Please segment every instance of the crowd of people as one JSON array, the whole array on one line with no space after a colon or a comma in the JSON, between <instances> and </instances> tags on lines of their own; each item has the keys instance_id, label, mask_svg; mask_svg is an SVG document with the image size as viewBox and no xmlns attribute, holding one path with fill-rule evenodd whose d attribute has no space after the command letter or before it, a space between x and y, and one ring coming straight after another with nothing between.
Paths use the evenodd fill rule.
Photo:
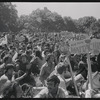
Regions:
<instances>
[{"instance_id":1,"label":"crowd of people","mask_svg":"<svg viewBox=\"0 0 100 100\"><path fill-rule=\"evenodd\" d=\"M71 73L69 63L66 54L60 51L59 44L58 46L56 42L49 42L47 38L45 42L37 42L35 43L28 41L20 43L19 44L18 46L12 45L4 45L0 46L0 98L75 98L88 98L92 97L95 98L99 98L100 96L100 67L99 69L100 63L100 54L96 55L90 54L91 65L92 73L92 82L93 88L91 91L89 88L88 69L87 58L87 54L73 54L69 55L69 59L73 73L74 79L75 80L78 91L78 95L77 95L74 82L73 83L72 75Z\"/></svg>"}]
</instances>

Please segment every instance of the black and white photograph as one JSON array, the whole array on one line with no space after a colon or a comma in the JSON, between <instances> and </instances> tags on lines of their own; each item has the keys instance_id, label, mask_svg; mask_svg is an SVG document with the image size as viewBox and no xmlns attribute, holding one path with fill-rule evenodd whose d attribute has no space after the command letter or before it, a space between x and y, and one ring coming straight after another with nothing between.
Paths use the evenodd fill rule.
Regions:
<instances>
[{"instance_id":1,"label":"black and white photograph","mask_svg":"<svg viewBox=\"0 0 100 100\"><path fill-rule=\"evenodd\" d=\"M100 2L41 2L0 2L0 98L100 98L100 10Z\"/></svg>"}]
</instances>

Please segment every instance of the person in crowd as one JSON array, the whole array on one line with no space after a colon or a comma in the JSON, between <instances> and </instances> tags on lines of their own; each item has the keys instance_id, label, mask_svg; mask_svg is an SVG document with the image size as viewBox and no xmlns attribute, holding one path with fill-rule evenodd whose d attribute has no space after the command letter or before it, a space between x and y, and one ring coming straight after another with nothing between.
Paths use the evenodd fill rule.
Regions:
<instances>
[{"instance_id":1,"label":"person in crowd","mask_svg":"<svg viewBox=\"0 0 100 100\"><path fill-rule=\"evenodd\" d=\"M55 65L57 65L59 61L60 53L60 51L58 50L56 50L53 52L55 60Z\"/></svg>"},{"instance_id":2,"label":"person in crowd","mask_svg":"<svg viewBox=\"0 0 100 100\"><path fill-rule=\"evenodd\" d=\"M45 81L50 74L51 74L55 67L54 61L54 57L53 54L48 54L46 60L46 62L42 67L40 71L40 79L43 84L44 85L45 85Z\"/></svg>"},{"instance_id":3,"label":"person in crowd","mask_svg":"<svg viewBox=\"0 0 100 100\"><path fill-rule=\"evenodd\" d=\"M78 66L78 70L75 76L79 77L80 80L83 79L87 80L87 67L88 69L87 65L88 67L87 63L87 59L86 55L83 55L80 62L79 62Z\"/></svg>"},{"instance_id":4,"label":"person in crowd","mask_svg":"<svg viewBox=\"0 0 100 100\"><path fill-rule=\"evenodd\" d=\"M32 57L32 50L30 49L25 52L27 56L29 63L31 61Z\"/></svg>"},{"instance_id":5,"label":"person in crowd","mask_svg":"<svg viewBox=\"0 0 100 100\"><path fill-rule=\"evenodd\" d=\"M26 73L22 76L14 80L14 65L12 64L7 64L5 68L5 72L0 78L0 97L2 98L6 98L6 97L10 98L11 95L12 97L12 95L16 97L16 98L20 98L21 97L21 93L22 93L21 89L16 83L16 86L15 83L18 82L20 81L18 80L21 80L26 74ZM14 86L15 85L15 86L15 90L14 91L12 87ZM12 91L14 92L11 92Z\"/></svg>"},{"instance_id":6,"label":"person in crowd","mask_svg":"<svg viewBox=\"0 0 100 100\"><path fill-rule=\"evenodd\" d=\"M34 98L67 98L68 94L65 90L60 87L59 86L60 82L59 78L55 75L51 75L53 76L47 78L47 87L39 92Z\"/></svg>"},{"instance_id":7,"label":"person in crowd","mask_svg":"<svg viewBox=\"0 0 100 100\"><path fill-rule=\"evenodd\" d=\"M92 76L92 90L90 89L89 80L87 76L87 80L85 84L86 88L85 86L85 97L88 98L92 97L95 98L100 98L100 74L98 64L94 55L91 54L90 56L91 64L91 68L92 74L91 72Z\"/></svg>"},{"instance_id":8,"label":"person in crowd","mask_svg":"<svg viewBox=\"0 0 100 100\"><path fill-rule=\"evenodd\" d=\"M64 63L59 63L57 66L57 74L56 74L58 77L60 81L59 87L63 88L66 92L67 91L67 87L68 87L72 79L71 78L67 79L65 79L65 75L67 71L66 71L68 66L65 66Z\"/></svg>"},{"instance_id":9,"label":"person in crowd","mask_svg":"<svg viewBox=\"0 0 100 100\"><path fill-rule=\"evenodd\" d=\"M23 75L26 71L28 66L30 68L29 71L28 75L23 79L20 81L20 83L21 85L25 83L27 83L33 86L35 86L35 80L31 72L32 72L31 67L31 63L29 62L28 61L27 55L25 53L21 55L21 60L19 60L19 65L17 66L19 70L18 73L19 76Z\"/></svg>"},{"instance_id":10,"label":"person in crowd","mask_svg":"<svg viewBox=\"0 0 100 100\"><path fill-rule=\"evenodd\" d=\"M9 55L5 55L3 58L3 62L0 66L0 76L4 74L5 66L10 63L12 63L12 59Z\"/></svg>"},{"instance_id":11,"label":"person in crowd","mask_svg":"<svg viewBox=\"0 0 100 100\"><path fill-rule=\"evenodd\" d=\"M97 57L97 61L99 67L100 65L100 52ZM100 68L98 69L99 71L100 73Z\"/></svg>"},{"instance_id":12,"label":"person in crowd","mask_svg":"<svg viewBox=\"0 0 100 100\"><path fill-rule=\"evenodd\" d=\"M46 62L44 57L42 57L41 51L37 50L36 49L35 54L37 61L39 69L41 69L42 65Z\"/></svg>"}]
</instances>

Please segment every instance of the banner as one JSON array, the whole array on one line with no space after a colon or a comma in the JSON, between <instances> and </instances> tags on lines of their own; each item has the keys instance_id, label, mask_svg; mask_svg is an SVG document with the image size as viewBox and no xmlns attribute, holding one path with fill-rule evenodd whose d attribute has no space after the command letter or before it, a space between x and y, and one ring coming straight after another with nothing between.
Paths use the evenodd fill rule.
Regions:
<instances>
[{"instance_id":1,"label":"banner","mask_svg":"<svg viewBox=\"0 0 100 100\"><path fill-rule=\"evenodd\" d=\"M90 53L91 52L98 51L98 49L100 53L100 39L95 39L95 38L91 40L86 40L88 39L84 40L76 41L71 41L69 42L70 48L70 52L73 54L79 54L84 53L88 53L88 49ZM87 46L87 42L90 41L90 42Z\"/></svg>"}]
</instances>

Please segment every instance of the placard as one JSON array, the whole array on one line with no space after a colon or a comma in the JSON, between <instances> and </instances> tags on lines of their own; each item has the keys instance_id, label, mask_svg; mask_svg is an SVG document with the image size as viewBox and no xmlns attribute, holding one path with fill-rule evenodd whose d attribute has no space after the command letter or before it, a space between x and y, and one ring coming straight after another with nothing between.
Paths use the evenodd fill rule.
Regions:
<instances>
[{"instance_id":1,"label":"placard","mask_svg":"<svg viewBox=\"0 0 100 100\"><path fill-rule=\"evenodd\" d=\"M94 52L94 50L97 51L95 50L99 50L100 53L100 39L94 39L96 38L92 39L88 39L77 41L71 41L69 42L70 48L70 52L74 54L79 54L88 53L88 48L89 50L89 52ZM90 41L90 42L87 47L87 42Z\"/></svg>"}]
</instances>

